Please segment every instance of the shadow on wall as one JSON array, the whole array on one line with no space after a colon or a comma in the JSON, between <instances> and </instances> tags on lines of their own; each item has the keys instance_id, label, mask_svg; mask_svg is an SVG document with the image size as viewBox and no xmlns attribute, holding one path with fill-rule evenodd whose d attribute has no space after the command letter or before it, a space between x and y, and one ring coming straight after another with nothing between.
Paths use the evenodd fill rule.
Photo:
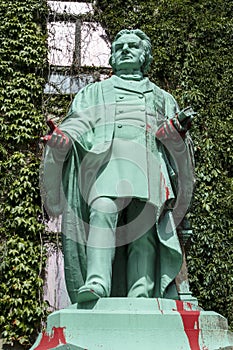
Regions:
<instances>
[{"instance_id":1,"label":"shadow on wall","mask_svg":"<svg viewBox=\"0 0 233 350\"><path fill-rule=\"evenodd\" d=\"M48 303L49 307L49 311L54 311L62 309L66 307L71 304L66 288L65 282L64 271L64 262L63 255L61 249L52 243L46 244L47 255L47 259L45 272L44 291L44 300Z\"/></svg>"}]
</instances>

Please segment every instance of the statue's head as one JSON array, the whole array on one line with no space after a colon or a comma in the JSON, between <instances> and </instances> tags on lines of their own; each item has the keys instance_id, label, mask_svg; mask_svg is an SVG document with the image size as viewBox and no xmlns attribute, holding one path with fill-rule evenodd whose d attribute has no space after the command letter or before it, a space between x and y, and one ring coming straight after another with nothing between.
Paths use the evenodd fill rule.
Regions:
<instances>
[{"instance_id":1,"label":"statue's head","mask_svg":"<svg viewBox=\"0 0 233 350\"><path fill-rule=\"evenodd\" d=\"M111 56L109 62L113 69L114 73L120 70L140 70L143 74L147 72L153 59L151 51L151 42L148 36L142 31L138 29L130 30L124 29L119 32L116 36L112 44L112 49Z\"/></svg>"}]
</instances>

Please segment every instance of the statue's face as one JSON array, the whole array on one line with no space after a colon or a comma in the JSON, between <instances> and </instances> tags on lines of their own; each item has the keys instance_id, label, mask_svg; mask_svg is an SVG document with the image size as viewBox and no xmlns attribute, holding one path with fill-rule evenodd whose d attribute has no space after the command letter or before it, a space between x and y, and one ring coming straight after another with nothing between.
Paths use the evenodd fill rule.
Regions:
<instances>
[{"instance_id":1,"label":"statue's face","mask_svg":"<svg viewBox=\"0 0 233 350\"><path fill-rule=\"evenodd\" d=\"M116 40L113 45L113 52L115 60L115 71L124 70L128 71L136 70L140 70L144 60L142 58L144 55L144 48L142 44L142 40L138 36L134 34L125 34Z\"/></svg>"}]
</instances>

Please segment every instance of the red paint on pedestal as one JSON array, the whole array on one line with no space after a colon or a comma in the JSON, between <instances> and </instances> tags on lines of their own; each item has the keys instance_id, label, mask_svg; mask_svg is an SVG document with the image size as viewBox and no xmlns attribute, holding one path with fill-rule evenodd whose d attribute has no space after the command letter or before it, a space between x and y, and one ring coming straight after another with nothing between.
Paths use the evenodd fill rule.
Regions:
<instances>
[{"instance_id":1,"label":"red paint on pedestal","mask_svg":"<svg viewBox=\"0 0 233 350\"><path fill-rule=\"evenodd\" d=\"M156 300L158 305L159 311L162 313L160 314L164 314L164 313L160 305L159 299L157 297Z\"/></svg>"},{"instance_id":2,"label":"red paint on pedestal","mask_svg":"<svg viewBox=\"0 0 233 350\"><path fill-rule=\"evenodd\" d=\"M39 345L33 350L48 350L54 348L59 345L67 344L66 339L65 341L64 328L66 327L57 327L59 328L53 327L53 334L50 336L45 332L42 333L42 337L40 342Z\"/></svg>"},{"instance_id":3,"label":"red paint on pedestal","mask_svg":"<svg viewBox=\"0 0 233 350\"><path fill-rule=\"evenodd\" d=\"M188 302L187 305L190 309L191 310L185 310L184 307L184 303L181 301L176 300L177 311L180 313L182 320L185 332L188 338L191 350L200 350L199 339L200 328L199 327L199 321L200 311L193 311L192 309L192 305Z\"/></svg>"}]
</instances>

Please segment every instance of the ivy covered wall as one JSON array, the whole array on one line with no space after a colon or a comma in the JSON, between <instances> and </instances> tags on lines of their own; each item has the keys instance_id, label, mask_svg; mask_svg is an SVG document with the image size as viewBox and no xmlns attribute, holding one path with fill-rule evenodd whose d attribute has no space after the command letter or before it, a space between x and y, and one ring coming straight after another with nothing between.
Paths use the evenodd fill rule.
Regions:
<instances>
[{"instance_id":1,"label":"ivy covered wall","mask_svg":"<svg viewBox=\"0 0 233 350\"><path fill-rule=\"evenodd\" d=\"M42 112L42 105L44 78L47 62L46 35L46 22L47 6L45 0L10 0L1 2L0 7L0 149L0 206L0 269L1 273L0 290L0 315L1 331L4 337L13 343L29 344L34 338L40 328L43 314L42 289L42 271L44 260L40 238L43 228L40 222L41 210L38 180L40 157L37 137L43 133L44 119Z\"/></svg>"}]
</instances>

